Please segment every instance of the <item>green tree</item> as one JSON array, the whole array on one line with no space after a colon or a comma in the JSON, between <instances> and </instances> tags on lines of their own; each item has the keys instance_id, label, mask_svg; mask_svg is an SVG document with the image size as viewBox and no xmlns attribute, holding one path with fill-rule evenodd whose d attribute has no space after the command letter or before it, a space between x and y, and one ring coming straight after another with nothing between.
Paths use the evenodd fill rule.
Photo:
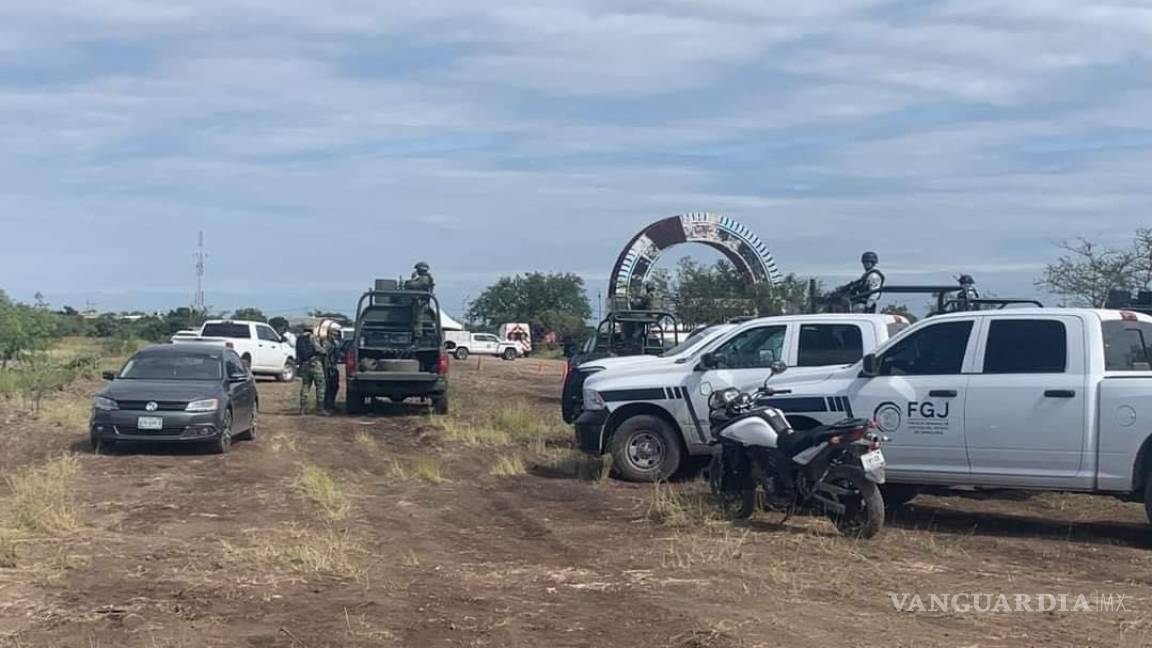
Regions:
<instances>
[{"instance_id":1,"label":"green tree","mask_svg":"<svg viewBox=\"0 0 1152 648\"><path fill-rule=\"evenodd\" d=\"M268 320L268 324L277 332L281 334L289 330L290 326L289 322L285 317L277 316Z\"/></svg>"},{"instance_id":2,"label":"green tree","mask_svg":"<svg viewBox=\"0 0 1152 648\"><path fill-rule=\"evenodd\" d=\"M723 259L710 266L701 264L688 257L680 261L666 301L688 326L697 326L747 316L766 316L808 312L810 281L792 274L787 276L776 286L765 284L753 285L729 262Z\"/></svg>"},{"instance_id":3,"label":"green tree","mask_svg":"<svg viewBox=\"0 0 1152 648\"><path fill-rule=\"evenodd\" d=\"M591 316L591 308L586 295L583 279L573 274L554 274L531 273L512 277L504 277L488 288L470 305L466 318L490 328L511 322L527 322L535 329L564 333L582 330L584 324Z\"/></svg>"},{"instance_id":4,"label":"green tree","mask_svg":"<svg viewBox=\"0 0 1152 648\"><path fill-rule=\"evenodd\" d=\"M57 315L46 309L13 302L4 292L0 290L0 367L7 369L10 362L23 359L30 353L47 349L58 334Z\"/></svg>"},{"instance_id":5,"label":"green tree","mask_svg":"<svg viewBox=\"0 0 1152 648\"><path fill-rule=\"evenodd\" d=\"M1147 287L1152 280L1152 231L1141 230L1130 247L1126 249L1107 247L1083 238L1058 244L1064 253L1053 263L1046 266L1037 284L1052 293L1067 298L1072 305L1092 307L1104 307L1110 291L1117 289L1129 290L1138 287Z\"/></svg>"},{"instance_id":6,"label":"green tree","mask_svg":"<svg viewBox=\"0 0 1152 648\"><path fill-rule=\"evenodd\" d=\"M234 311L232 317L237 320L264 322L266 322L267 318L260 309L252 307L241 308Z\"/></svg>"}]
</instances>

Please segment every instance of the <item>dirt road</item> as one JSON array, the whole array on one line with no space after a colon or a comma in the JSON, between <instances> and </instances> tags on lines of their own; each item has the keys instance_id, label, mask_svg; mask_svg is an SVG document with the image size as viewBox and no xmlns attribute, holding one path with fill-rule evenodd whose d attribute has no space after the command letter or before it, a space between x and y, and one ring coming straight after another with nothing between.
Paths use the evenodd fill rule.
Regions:
<instances>
[{"instance_id":1,"label":"dirt road","mask_svg":"<svg viewBox=\"0 0 1152 648\"><path fill-rule=\"evenodd\" d=\"M955 646L1152 646L1152 537L1138 505L1081 497L1046 495L1009 501L926 497L899 516L881 542L844 541L822 520L801 518L780 526L765 518L740 527L713 520L700 482L688 482L658 489L603 480L566 450L568 431L555 420L561 365L545 361L470 361L453 367L456 415L444 423L415 408L385 410L364 418L291 416L296 386L263 382L260 436L223 456L145 447L106 457L85 452L84 430L0 412L6 428L0 467L9 475L68 450L74 452L75 529L19 536L12 566L0 569L0 646L122 647L514 646L518 647ZM1113 608L1073 613L989 613L897 612L890 594L1110 595ZM0 502L11 501L12 488L0 485Z\"/></svg>"}]
</instances>

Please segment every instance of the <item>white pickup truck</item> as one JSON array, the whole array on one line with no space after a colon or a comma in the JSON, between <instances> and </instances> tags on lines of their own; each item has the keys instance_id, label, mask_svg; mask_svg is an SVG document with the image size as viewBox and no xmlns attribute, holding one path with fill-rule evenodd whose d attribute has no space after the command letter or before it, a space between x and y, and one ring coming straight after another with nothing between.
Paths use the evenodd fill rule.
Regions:
<instances>
[{"instance_id":1,"label":"white pickup truck","mask_svg":"<svg viewBox=\"0 0 1152 648\"><path fill-rule=\"evenodd\" d=\"M290 345L266 323L250 321L226 320L212 320L203 324L197 337L174 337L171 342L180 344L187 343L214 344L225 346L234 350L250 368L253 374L275 376L280 382L290 382L295 379L296 372L295 349Z\"/></svg>"},{"instance_id":2,"label":"white pickup truck","mask_svg":"<svg viewBox=\"0 0 1152 648\"><path fill-rule=\"evenodd\" d=\"M886 501L898 505L914 498L918 485L1066 491L1108 494L1132 501L1143 501L1152 517L1152 316L1124 311L1031 308L948 314L925 320L852 366L819 377L784 374L771 382L776 389L791 391L768 401L786 411L794 426L802 427L832 422L846 414L874 418L883 434L892 439L883 447L889 462Z\"/></svg>"},{"instance_id":3,"label":"white pickup truck","mask_svg":"<svg viewBox=\"0 0 1152 648\"><path fill-rule=\"evenodd\" d=\"M508 360L514 360L522 355L521 347L514 342L500 338L493 334L479 333L462 332L445 332L445 349L450 352L459 360L465 360L471 355L487 355L499 357Z\"/></svg>"},{"instance_id":4,"label":"white pickup truck","mask_svg":"<svg viewBox=\"0 0 1152 648\"><path fill-rule=\"evenodd\" d=\"M589 361L577 369L588 375L583 387L582 412L575 422L577 446L590 455L613 454L615 473L629 481L651 481L667 479L683 467L688 456L712 453L708 400L712 392L733 386L750 392L763 384L775 362L786 362L795 374L814 373L822 377L861 359L910 324L904 317L888 315L841 314L771 317L708 329L662 357L622 358ZM845 407L838 401L834 404L846 418Z\"/></svg>"}]
</instances>

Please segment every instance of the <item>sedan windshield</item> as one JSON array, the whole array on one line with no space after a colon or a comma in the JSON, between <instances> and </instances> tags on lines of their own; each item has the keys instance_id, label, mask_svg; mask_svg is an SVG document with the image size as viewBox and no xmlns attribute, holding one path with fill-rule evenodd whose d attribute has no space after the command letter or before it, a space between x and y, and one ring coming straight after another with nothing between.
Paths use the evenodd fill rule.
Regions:
<instances>
[{"instance_id":1,"label":"sedan windshield","mask_svg":"<svg viewBox=\"0 0 1152 648\"><path fill-rule=\"evenodd\" d=\"M119 375L119 379L138 380L195 380L216 381L222 379L221 361L218 356L183 354L154 354L136 356L127 363Z\"/></svg>"}]
</instances>

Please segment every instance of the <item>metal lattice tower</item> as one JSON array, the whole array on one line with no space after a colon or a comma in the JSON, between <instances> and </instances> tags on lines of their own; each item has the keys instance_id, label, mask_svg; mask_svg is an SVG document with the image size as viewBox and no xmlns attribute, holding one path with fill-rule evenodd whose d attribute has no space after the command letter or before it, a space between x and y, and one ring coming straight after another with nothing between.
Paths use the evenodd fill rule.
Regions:
<instances>
[{"instance_id":1,"label":"metal lattice tower","mask_svg":"<svg viewBox=\"0 0 1152 648\"><path fill-rule=\"evenodd\" d=\"M203 313L205 309L205 302L203 288L203 279L205 271L204 234L201 230L198 234L198 246L195 254L196 280L196 290L193 301L192 309L195 314Z\"/></svg>"}]
</instances>

